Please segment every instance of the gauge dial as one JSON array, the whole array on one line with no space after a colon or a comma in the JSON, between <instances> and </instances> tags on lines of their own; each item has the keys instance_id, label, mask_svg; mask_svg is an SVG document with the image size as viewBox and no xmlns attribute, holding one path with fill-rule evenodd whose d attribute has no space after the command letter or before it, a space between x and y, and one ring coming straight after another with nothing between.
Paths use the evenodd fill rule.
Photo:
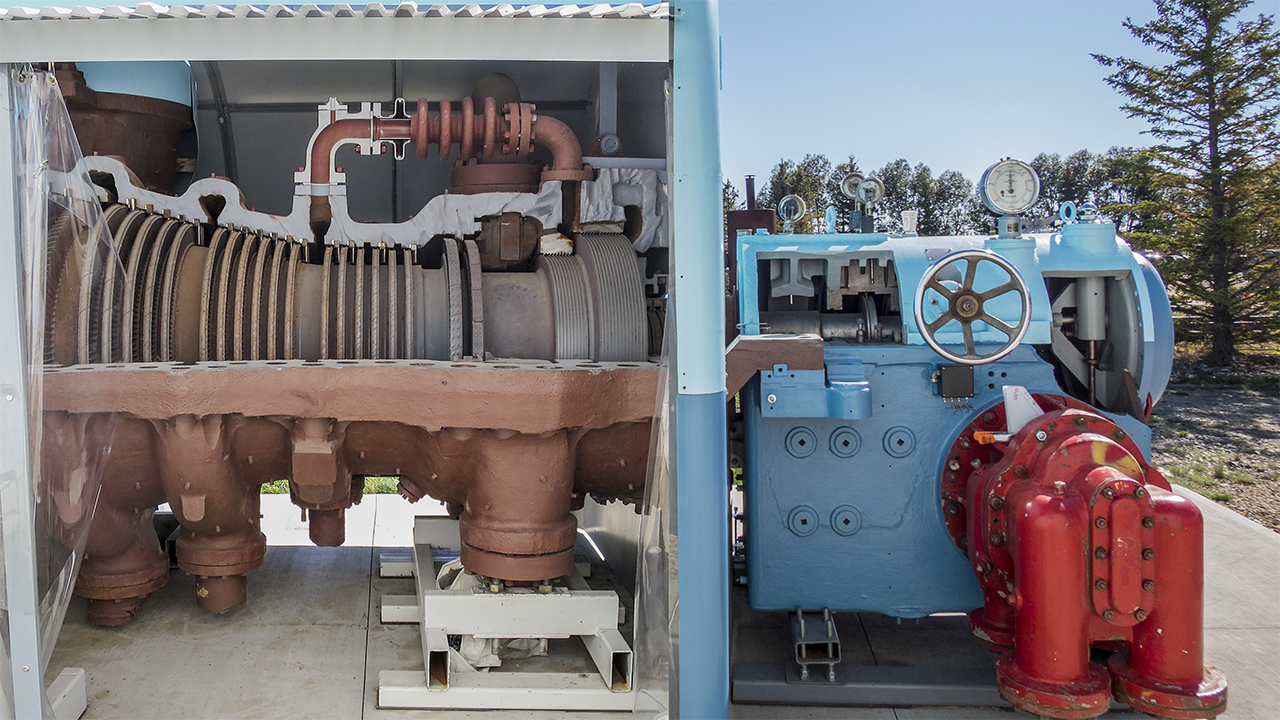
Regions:
<instances>
[{"instance_id":1,"label":"gauge dial","mask_svg":"<svg viewBox=\"0 0 1280 720\"><path fill-rule=\"evenodd\" d=\"M849 199L856 199L859 185L863 182L864 178L863 174L857 171L851 171L842 178L839 188L842 195Z\"/></svg>"},{"instance_id":2,"label":"gauge dial","mask_svg":"<svg viewBox=\"0 0 1280 720\"><path fill-rule=\"evenodd\" d=\"M868 206L875 204L885 197L885 187L882 181L876 178L869 178L862 181L857 187L857 198Z\"/></svg>"},{"instance_id":3,"label":"gauge dial","mask_svg":"<svg viewBox=\"0 0 1280 720\"><path fill-rule=\"evenodd\" d=\"M1003 215L1018 215L1030 209L1038 200L1040 189L1040 181L1034 169L1026 163L1018 160L1007 159L996 163L986 170L980 182L981 195L985 205L994 212Z\"/></svg>"}]
</instances>

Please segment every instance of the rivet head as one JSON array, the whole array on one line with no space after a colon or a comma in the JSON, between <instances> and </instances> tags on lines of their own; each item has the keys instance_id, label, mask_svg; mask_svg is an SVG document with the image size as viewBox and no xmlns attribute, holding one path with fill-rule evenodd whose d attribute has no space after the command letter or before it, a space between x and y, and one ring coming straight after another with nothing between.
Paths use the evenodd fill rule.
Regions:
<instances>
[{"instance_id":1,"label":"rivet head","mask_svg":"<svg viewBox=\"0 0 1280 720\"><path fill-rule=\"evenodd\" d=\"M1155 521L1153 517L1144 517L1142 521L1143 528L1150 528L1154 527Z\"/></svg>"},{"instance_id":2,"label":"rivet head","mask_svg":"<svg viewBox=\"0 0 1280 720\"><path fill-rule=\"evenodd\" d=\"M1106 579L1098 579L1094 584L1095 590L1102 591L1106 590L1108 586Z\"/></svg>"},{"instance_id":3,"label":"rivet head","mask_svg":"<svg viewBox=\"0 0 1280 720\"><path fill-rule=\"evenodd\" d=\"M767 401L771 404L776 403L777 399L776 395L772 394L771 394L767 396Z\"/></svg>"},{"instance_id":4,"label":"rivet head","mask_svg":"<svg viewBox=\"0 0 1280 720\"><path fill-rule=\"evenodd\" d=\"M990 535L990 544L994 546L999 546L1003 545L1005 541L1005 537L1004 533L1000 532L995 532Z\"/></svg>"},{"instance_id":5,"label":"rivet head","mask_svg":"<svg viewBox=\"0 0 1280 720\"><path fill-rule=\"evenodd\" d=\"M1025 478L1028 474L1027 468L1023 465L1020 464L1013 467L1014 475L1020 478Z\"/></svg>"},{"instance_id":6,"label":"rivet head","mask_svg":"<svg viewBox=\"0 0 1280 720\"><path fill-rule=\"evenodd\" d=\"M1154 557L1154 550L1150 548L1145 548L1142 552L1142 560L1152 560Z\"/></svg>"},{"instance_id":7,"label":"rivet head","mask_svg":"<svg viewBox=\"0 0 1280 720\"><path fill-rule=\"evenodd\" d=\"M1108 609L1102 612L1103 619L1107 621L1111 621L1115 618L1115 613L1112 609Z\"/></svg>"},{"instance_id":8,"label":"rivet head","mask_svg":"<svg viewBox=\"0 0 1280 720\"><path fill-rule=\"evenodd\" d=\"M1116 428L1113 433L1113 437L1118 441L1125 439L1125 434L1122 429Z\"/></svg>"},{"instance_id":9,"label":"rivet head","mask_svg":"<svg viewBox=\"0 0 1280 720\"><path fill-rule=\"evenodd\" d=\"M1035 437L1037 441L1044 442L1046 441L1048 437L1047 433L1043 430L1039 430L1035 433Z\"/></svg>"},{"instance_id":10,"label":"rivet head","mask_svg":"<svg viewBox=\"0 0 1280 720\"><path fill-rule=\"evenodd\" d=\"M1101 493L1104 498L1111 499L1115 497L1115 491L1110 487L1108 487L1103 489Z\"/></svg>"},{"instance_id":11,"label":"rivet head","mask_svg":"<svg viewBox=\"0 0 1280 720\"><path fill-rule=\"evenodd\" d=\"M1078 416L1074 418L1074 425L1079 429L1084 429L1086 425L1086 419L1082 416Z\"/></svg>"},{"instance_id":12,"label":"rivet head","mask_svg":"<svg viewBox=\"0 0 1280 720\"><path fill-rule=\"evenodd\" d=\"M1099 517L1094 522L1095 526L1100 529L1104 529L1107 527L1108 523L1105 518Z\"/></svg>"},{"instance_id":13,"label":"rivet head","mask_svg":"<svg viewBox=\"0 0 1280 720\"><path fill-rule=\"evenodd\" d=\"M1149 592L1154 589L1154 581L1150 579L1143 580L1142 586L1143 590Z\"/></svg>"},{"instance_id":14,"label":"rivet head","mask_svg":"<svg viewBox=\"0 0 1280 720\"><path fill-rule=\"evenodd\" d=\"M1094 553L1094 557L1098 560L1104 560L1108 557L1108 553L1106 549L1100 546L1095 548Z\"/></svg>"},{"instance_id":15,"label":"rivet head","mask_svg":"<svg viewBox=\"0 0 1280 720\"><path fill-rule=\"evenodd\" d=\"M992 496L989 501L989 507L994 510L998 510L1002 508L1004 503L1002 498L998 496Z\"/></svg>"},{"instance_id":16,"label":"rivet head","mask_svg":"<svg viewBox=\"0 0 1280 720\"><path fill-rule=\"evenodd\" d=\"M1143 608L1137 608L1134 613L1135 618L1139 621L1142 621L1146 619L1148 614Z\"/></svg>"},{"instance_id":17,"label":"rivet head","mask_svg":"<svg viewBox=\"0 0 1280 720\"><path fill-rule=\"evenodd\" d=\"M954 518L959 517L962 512L961 506L955 501L948 500L944 506L944 513L947 517Z\"/></svg>"}]
</instances>

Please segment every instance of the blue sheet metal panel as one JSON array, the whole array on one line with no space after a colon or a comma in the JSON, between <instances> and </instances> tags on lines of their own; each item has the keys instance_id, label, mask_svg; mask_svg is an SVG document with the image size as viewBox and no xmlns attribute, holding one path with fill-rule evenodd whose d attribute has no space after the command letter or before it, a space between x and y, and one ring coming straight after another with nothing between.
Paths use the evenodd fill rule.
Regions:
<instances>
[{"instance_id":1,"label":"blue sheet metal panel","mask_svg":"<svg viewBox=\"0 0 1280 720\"><path fill-rule=\"evenodd\" d=\"M672 9L672 133L670 165L672 177L672 301L674 309L672 388L675 392L676 526L679 539L679 590L678 657L673 690L677 703L675 717L714 720L729 717L729 551L724 344L724 270L719 133L719 45L717 3L712 0L679 0Z\"/></svg>"},{"instance_id":2,"label":"blue sheet metal panel","mask_svg":"<svg viewBox=\"0 0 1280 720\"><path fill-rule=\"evenodd\" d=\"M678 712L677 717L712 720L729 717L729 577L727 463L725 437L725 396L721 394L676 395L676 464L679 561Z\"/></svg>"},{"instance_id":3,"label":"blue sheet metal panel","mask_svg":"<svg viewBox=\"0 0 1280 720\"><path fill-rule=\"evenodd\" d=\"M1059 393L1051 368L1025 345L997 363L975 367L975 397L968 401L943 400L930 379L939 359L928 347L829 345L825 353L828 365L856 360L862 363L874 397L871 418L856 420L762 417L759 380L752 381L744 393L747 456L745 473L749 590L752 607L765 610L828 607L833 609L873 611L905 618L945 611L966 611L981 605L981 593L968 563L947 532L941 509L939 482L947 450L963 428L988 407L1002 401L1001 385L1023 385L1035 392Z\"/></svg>"}]
</instances>

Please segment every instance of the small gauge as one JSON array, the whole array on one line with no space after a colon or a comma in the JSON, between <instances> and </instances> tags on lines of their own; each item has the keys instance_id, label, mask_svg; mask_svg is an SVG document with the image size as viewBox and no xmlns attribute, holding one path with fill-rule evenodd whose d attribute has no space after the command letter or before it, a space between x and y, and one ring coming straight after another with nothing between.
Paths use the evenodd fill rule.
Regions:
<instances>
[{"instance_id":1,"label":"small gauge","mask_svg":"<svg viewBox=\"0 0 1280 720\"><path fill-rule=\"evenodd\" d=\"M779 201L776 212L779 219L786 223L794 223L803 218L806 212L806 206L804 201L799 196L792 194L784 197Z\"/></svg>"},{"instance_id":2,"label":"small gauge","mask_svg":"<svg viewBox=\"0 0 1280 720\"><path fill-rule=\"evenodd\" d=\"M1030 209L1038 200L1040 189L1040 180L1034 169L1028 164L1019 160L1005 159L994 164L985 171L979 183L984 204L995 213L1002 215L1019 215Z\"/></svg>"},{"instance_id":3,"label":"small gauge","mask_svg":"<svg viewBox=\"0 0 1280 720\"><path fill-rule=\"evenodd\" d=\"M839 189L842 195L849 199L857 199L858 187L863 182L864 178L863 174L857 171L852 171L845 175L840 182Z\"/></svg>"},{"instance_id":4,"label":"small gauge","mask_svg":"<svg viewBox=\"0 0 1280 720\"><path fill-rule=\"evenodd\" d=\"M876 178L869 178L862 181L857 187L857 198L868 206L875 204L884 198L885 194L885 187L882 181Z\"/></svg>"}]
</instances>

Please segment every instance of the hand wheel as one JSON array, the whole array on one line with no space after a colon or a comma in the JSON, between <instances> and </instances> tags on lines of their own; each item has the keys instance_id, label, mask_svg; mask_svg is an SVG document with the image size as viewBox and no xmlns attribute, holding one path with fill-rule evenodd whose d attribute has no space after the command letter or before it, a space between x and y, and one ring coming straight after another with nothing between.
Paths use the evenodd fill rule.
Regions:
<instances>
[{"instance_id":1,"label":"hand wheel","mask_svg":"<svg viewBox=\"0 0 1280 720\"><path fill-rule=\"evenodd\" d=\"M965 365L979 365L993 362L1011 352L1020 342L1028 329L1030 318L1030 300L1028 287L1016 268L1001 256L985 250L965 250L949 254L941 258L926 272L917 289L914 305L914 313L917 326L926 343L937 353L948 360ZM986 302L1011 292L1017 292L1021 303L1021 313L1015 324L1010 324L989 314L985 309ZM1005 335L1008 340L993 352L986 354L978 353L975 346L973 322L982 322ZM964 342L964 354L957 354L945 348L936 338L936 333L953 320L961 325ZM1008 281L984 291L975 290L978 267L989 262L1008 275ZM947 310L931 322L924 322L925 296L930 293L941 296L948 304ZM967 264L960 287L954 289L943 284L938 278L945 271L962 263ZM929 304L938 304L935 297Z\"/></svg>"}]
</instances>

